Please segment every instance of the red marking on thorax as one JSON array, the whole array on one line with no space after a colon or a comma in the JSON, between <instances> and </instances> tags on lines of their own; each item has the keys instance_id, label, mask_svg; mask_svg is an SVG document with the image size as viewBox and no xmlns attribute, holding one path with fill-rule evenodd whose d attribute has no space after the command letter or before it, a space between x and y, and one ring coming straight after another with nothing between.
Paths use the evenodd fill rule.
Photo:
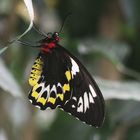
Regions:
<instances>
[{"instance_id":1,"label":"red marking on thorax","mask_svg":"<svg viewBox=\"0 0 140 140\"><path fill-rule=\"evenodd\" d=\"M55 42L51 42L49 43L43 43L41 49L41 51L45 52L49 52L50 50L51 49L55 47L56 43Z\"/></svg>"}]
</instances>

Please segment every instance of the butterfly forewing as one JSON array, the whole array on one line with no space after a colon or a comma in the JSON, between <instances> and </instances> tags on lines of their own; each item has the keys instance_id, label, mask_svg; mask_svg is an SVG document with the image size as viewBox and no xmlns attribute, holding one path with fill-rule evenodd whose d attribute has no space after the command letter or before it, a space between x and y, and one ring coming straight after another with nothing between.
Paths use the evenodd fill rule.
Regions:
<instances>
[{"instance_id":1,"label":"butterfly forewing","mask_svg":"<svg viewBox=\"0 0 140 140\"><path fill-rule=\"evenodd\" d=\"M61 47L58 48L60 48L67 59L66 58L67 64L71 72L72 78L72 95L71 99L67 102L61 107L67 112L68 112L82 121L90 125L98 127L102 125L104 118L104 101L101 93L96 83L85 68L78 59L68 52L68 51Z\"/></svg>"}]
</instances>

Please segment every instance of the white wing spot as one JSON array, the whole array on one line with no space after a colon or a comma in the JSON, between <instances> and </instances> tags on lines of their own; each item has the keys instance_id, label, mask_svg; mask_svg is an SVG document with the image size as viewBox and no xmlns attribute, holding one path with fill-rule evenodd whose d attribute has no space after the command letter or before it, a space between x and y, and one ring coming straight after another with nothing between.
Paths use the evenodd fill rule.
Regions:
<instances>
[{"instance_id":1,"label":"white wing spot","mask_svg":"<svg viewBox=\"0 0 140 140\"><path fill-rule=\"evenodd\" d=\"M83 100L81 96L79 99L77 110L77 112L83 112Z\"/></svg>"},{"instance_id":2,"label":"white wing spot","mask_svg":"<svg viewBox=\"0 0 140 140\"><path fill-rule=\"evenodd\" d=\"M50 95L50 85L49 85L43 90L44 91L42 92L47 91L47 99Z\"/></svg>"},{"instance_id":3,"label":"white wing spot","mask_svg":"<svg viewBox=\"0 0 140 140\"><path fill-rule=\"evenodd\" d=\"M40 83L37 88L40 88L41 86L41 91L39 93L38 98L41 97L44 91L45 83Z\"/></svg>"},{"instance_id":4,"label":"white wing spot","mask_svg":"<svg viewBox=\"0 0 140 140\"><path fill-rule=\"evenodd\" d=\"M34 106L36 107L40 109L41 109L41 107L37 105Z\"/></svg>"},{"instance_id":5,"label":"white wing spot","mask_svg":"<svg viewBox=\"0 0 140 140\"><path fill-rule=\"evenodd\" d=\"M90 103L94 103L94 100L92 95L90 91L89 94L89 101Z\"/></svg>"},{"instance_id":6,"label":"white wing spot","mask_svg":"<svg viewBox=\"0 0 140 140\"><path fill-rule=\"evenodd\" d=\"M30 100L28 100L32 103L34 101Z\"/></svg>"},{"instance_id":7,"label":"white wing spot","mask_svg":"<svg viewBox=\"0 0 140 140\"><path fill-rule=\"evenodd\" d=\"M54 91L56 97L57 92L56 87L56 85L53 85L53 86L50 90L50 94Z\"/></svg>"},{"instance_id":8,"label":"white wing spot","mask_svg":"<svg viewBox=\"0 0 140 140\"><path fill-rule=\"evenodd\" d=\"M56 94L56 86L54 84L53 87L51 89L50 94L53 90Z\"/></svg>"},{"instance_id":9,"label":"white wing spot","mask_svg":"<svg viewBox=\"0 0 140 140\"><path fill-rule=\"evenodd\" d=\"M75 105L72 105L72 108L76 108Z\"/></svg>"},{"instance_id":10,"label":"white wing spot","mask_svg":"<svg viewBox=\"0 0 140 140\"><path fill-rule=\"evenodd\" d=\"M62 87L61 83L59 83L58 82L57 87Z\"/></svg>"},{"instance_id":11,"label":"white wing spot","mask_svg":"<svg viewBox=\"0 0 140 140\"><path fill-rule=\"evenodd\" d=\"M86 112L86 111L89 107L89 102L87 92L85 92L84 95L84 112Z\"/></svg>"},{"instance_id":12,"label":"white wing spot","mask_svg":"<svg viewBox=\"0 0 140 140\"><path fill-rule=\"evenodd\" d=\"M90 90L92 95L94 96L92 97L96 97L97 96L95 92L95 91L91 85L89 85Z\"/></svg>"},{"instance_id":13,"label":"white wing spot","mask_svg":"<svg viewBox=\"0 0 140 140\"><path fill-rule=\"evenodd\" d=\"M77 98L76 97L72 97L73 100L76 101L77 101Z\"/></svg>"},{"instance_id":14,"label":"white wing spot","mask_svg":"<svg viewBox=\"0 0 140 140\"><path fill-rule=\"evenodd\" d=\"M79 67L75 61L71 58L69 59L71 59L72 69L71 74L72 72L72 78L75 74L76 76L76 72L79 72Z\"/></svg>"}]
</instances>

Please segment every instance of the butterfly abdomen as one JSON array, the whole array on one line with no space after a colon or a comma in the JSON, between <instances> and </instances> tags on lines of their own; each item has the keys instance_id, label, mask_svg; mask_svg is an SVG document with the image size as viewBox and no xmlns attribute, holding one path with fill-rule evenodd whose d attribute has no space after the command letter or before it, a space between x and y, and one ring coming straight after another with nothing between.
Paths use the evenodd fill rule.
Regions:
<instances>
[{"instance_id":1,"label":"butterfly abdomen","mask_svg":"<svg viewBox=\"0 0 140 140\"><path fill-rule=\"evenodd\" d=\"M40 77L41 72L43 63L40 58L37 58L34 63L32 67L31 73L29 79L29 83L32 87L36 85Z\"/></svg>"}]
</instances>

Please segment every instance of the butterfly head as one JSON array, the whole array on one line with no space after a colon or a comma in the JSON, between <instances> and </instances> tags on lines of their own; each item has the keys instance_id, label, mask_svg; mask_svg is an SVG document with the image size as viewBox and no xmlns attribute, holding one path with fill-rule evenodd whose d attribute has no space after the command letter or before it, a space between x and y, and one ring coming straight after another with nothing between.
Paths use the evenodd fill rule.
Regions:
<instances>
[{"instance_id":1,"label":"butterfly head","mask_svg":"<svg viewBox=\"0 0 140 140\"><path fill-rule=\"evenodd\" d=\"M50 49L54 48L59 41L60 40L59 33L57 32L53 32L55 33L48 33L45 39L42 40L41 50L44 52L46 52L50 51Z\"/></svg>"},{"instance_id":2,"label":"butterfly head","mask_svg":"<svg viewBox=\"0 0 140 140\"><path fill-rule=\"evenodd\" d=\"M52 42L57 43L58 43L59 39L60 41L59 33L57 32L53 32L55 33L48 33L46 37L43 41L43 42L48 43Z\"/></svg>"}]
</instances>

